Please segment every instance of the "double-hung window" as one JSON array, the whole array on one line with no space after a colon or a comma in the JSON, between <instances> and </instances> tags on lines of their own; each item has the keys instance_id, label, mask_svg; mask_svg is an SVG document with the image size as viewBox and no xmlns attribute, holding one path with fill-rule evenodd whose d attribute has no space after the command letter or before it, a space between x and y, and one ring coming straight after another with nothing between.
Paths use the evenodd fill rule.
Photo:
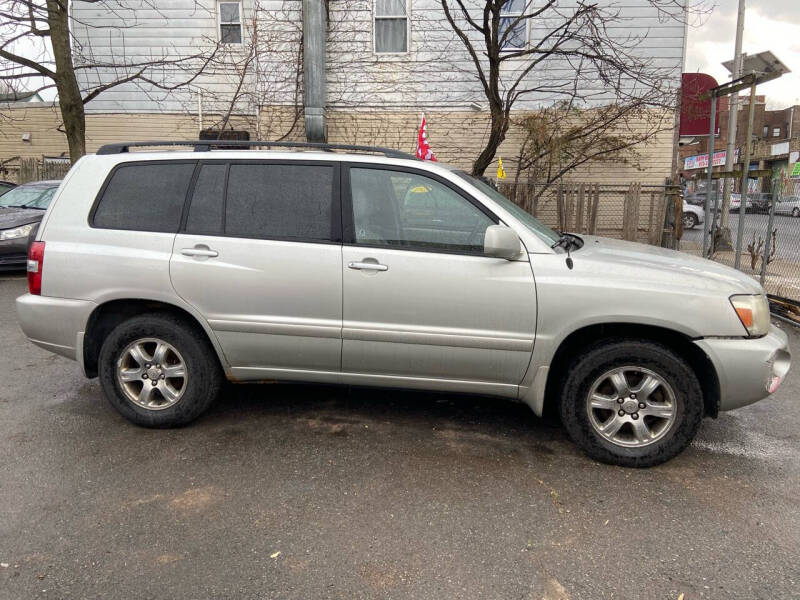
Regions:
<instances>
[{"instance_id":1,"label":"double-hung window","mask_svg":"<svg viewBox=\"0 0 800 600\"><path fill-rule=\"evenodd\" d=\"M408 16L408 0L375 0L374 21L374 53L408 53L408 31L409 27Z\"/></svg>"},{"instance_id":2,"label":"double-hung window","mask_svg":"<svg viewBox=\"0 0 800 600\"><path fill-rule=\"evenodd\" d=\"M242 44L242 36L241 2L218 2L219 36L221 43L226 44Z\"/></svg>"},{"instance_id":3,"label":"double-hung window","mask_svg":"<svg viewBox=\"0 0 800 600\"><path fill-rule=\"evenodd\" d=\"M518 20L525 12L526 5L529 0L507 0L500 10L501 14L500 21L499 32L498 32L502 50L510 51L521 50L525 48L527 41L527 19L522 19ZM504 41L503 39L504 34L506 36Z\"/></svg>"}]
</instances>

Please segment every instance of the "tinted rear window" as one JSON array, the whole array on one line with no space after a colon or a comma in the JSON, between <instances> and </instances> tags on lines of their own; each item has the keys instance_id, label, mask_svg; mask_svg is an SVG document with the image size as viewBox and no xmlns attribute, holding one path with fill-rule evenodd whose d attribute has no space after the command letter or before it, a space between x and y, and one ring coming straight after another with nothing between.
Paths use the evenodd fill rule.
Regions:
<instances>
[{"instance_id":1,"label":"tinted rear window","mask_svg":"<svg viewBox=\"0 0 800 600\"><path fill-rule=\"evenodd\" d=\"M177 233L189 184L195 167L194 163L165 163L163 164L141 164L123 165L115 170L96 208L93 221L95 227L115 229Z\"/></svg>"},{"instance_id":2,"label":"tinted rear window","mask_svg":"<svg viewBox=\"0 0 800 600\"><path fill-rule=\"evenodd\" d=\"M225 216L225 233L232 235L261 238L319 240L332 240L333 190L334 168L328 165L238 164L230 165Z\"/></svg>"}]
</instances>

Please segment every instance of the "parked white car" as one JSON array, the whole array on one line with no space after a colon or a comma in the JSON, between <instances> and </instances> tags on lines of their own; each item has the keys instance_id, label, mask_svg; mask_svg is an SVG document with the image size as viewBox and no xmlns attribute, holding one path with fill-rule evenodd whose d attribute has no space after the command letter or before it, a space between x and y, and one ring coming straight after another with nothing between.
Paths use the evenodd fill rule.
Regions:
<instances>
[{"instance_id":1,"label":"parked white car","mask_svg":"<svg viewBox=\"0 0 800 600\"><path fill-rule=\"evenodd\" d=\"M731 193L730 200L730 212L737 212L740 210L741 202L741 194ZM746 200L745 211L750 212L752 211L753 207L752 199L749 196Z\"/></svg>"},{"instance_id":2,"label":"parked white car","mask_svg":"<svg viewBox=\"0 0 800 600\"><path fill-rule=\"evenodd\" d=\"M705 216L703 207L698 205L690 204L685 200L683 200L683 211L682 215L683 225L684 229L694 229L698 224L703 224Z\"/></svg>"},{"instance_id":3,"label":"parked white car","mask_svg":"<svg viewBox=\"0 0 800 600\"><path fill-rule=\"evenodd\" d=\"M790 215L793 217L800 217L800 196L787 196L779 199L775 206L775 214L781 214Z\"/></svg>"}]
</instances>

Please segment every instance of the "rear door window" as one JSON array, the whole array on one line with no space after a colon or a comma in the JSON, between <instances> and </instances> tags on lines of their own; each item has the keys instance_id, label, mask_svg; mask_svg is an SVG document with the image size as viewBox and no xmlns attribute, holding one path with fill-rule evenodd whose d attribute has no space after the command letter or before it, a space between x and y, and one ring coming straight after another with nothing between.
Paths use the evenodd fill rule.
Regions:
<instances>
[{"instance_id":1,"label":"rear door window","mask_svg":"<svg viewBox=\"0 0 800 600\"><path fill-rule=\"evenodd\" d=\"M195 162L164 162L155 164L124 164L115 169L104 189L95 209L92 222L94 227L113 229L174 233L178 231L185 201L195 166Z\"/></svg>"},{"instance_id":2,"label":"rear door window","mask_svg":"<svg viewBox=\"0 0 800 600\"><path fill-rule=\"evenodd\" d=\"M336 202L335 170L333 165L309 164L231 163L230 167L225 207L225 233L232 236L271 239L285 239L301 241L323 241L338 240L340 227Z\"/></svg>"}]
</instances>

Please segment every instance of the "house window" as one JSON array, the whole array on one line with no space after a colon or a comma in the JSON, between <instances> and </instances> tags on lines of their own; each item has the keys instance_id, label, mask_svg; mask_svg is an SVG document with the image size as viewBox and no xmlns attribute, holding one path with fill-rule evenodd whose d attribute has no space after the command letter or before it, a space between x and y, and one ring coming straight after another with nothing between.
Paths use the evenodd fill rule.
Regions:
<instances>
[{"instance_id":1,"label":"house window","mask_svg":"<svg viewBox=\"0 0 800 600\"><path fill-rule=\"evenodd\" d=\"M509 51L520 50L525 48L527 41L527 19L518 20L524 13L526 6L527 0L507 0L500 10L501 14L498 34L499 40L503 40L504 34L506 36L505 40L501 42L501 49ZM506 33L510 27L512 30L506 35Z\"/></svg>"},{"instance_id":2,"label":"house window","mask_svg":"<svg viewBox=\"0 0 800 600\"><path fill-rule=\"evenodd\" d=\"M374 41L376 53L406 53L408 49L408 0L375 0Z\"/></svg>"},{"instance_id":3,"label":"house window","mask_svg":"<svg viewBox=\"0 0 800 600\"><path fill-rule=\"evenodd\" d=\"M219 35L220 42L224 44L242 44L241 2L218 2L219 14L218 12L220 30Z\"/></svg>"},{"instance_id":4,"label":"house window","mask_svg":"<svg viewBox=\"0 0 800 600\"><path fill-rule=\"evenodd\" d=\"M773 137L777 137L776 138L781 136L781 128L777 127L773 129Z\"/></svg>"}]
</instances>

